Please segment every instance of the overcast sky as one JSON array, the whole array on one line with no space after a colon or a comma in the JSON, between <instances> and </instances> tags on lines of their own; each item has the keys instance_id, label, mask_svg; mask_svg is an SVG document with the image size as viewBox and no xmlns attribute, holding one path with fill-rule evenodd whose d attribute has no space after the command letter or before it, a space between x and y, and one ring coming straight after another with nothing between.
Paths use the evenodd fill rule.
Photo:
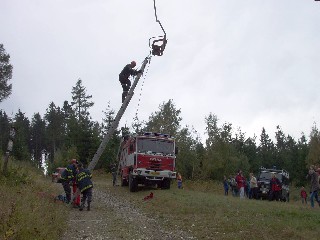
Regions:
<instances>
[{"instance_id":1,"label":"overcast sky","mask_svg":"<svg viewBox=\"0 0 320 240\"><path fill-rule=\"evenodd\" d=\"M212 113L218 116L220 126L225 122L232 123L235 130L240 127L247 137L260 136L263 126L273 141L277 124L281 127L284 133L298 139L303 131L308 137L314 123L319 123L320 97L320 2L311 0L157 0L157 15L167 33L168 42L164 55L160 57L153 57L143 84L143 78L139 82L132 100L120 124L131 126L132 120L136 113L140 94L141 98L138 114L139 120L147 120L151 113L157 111L160 104L172 99L178 109L181 109L182 125L193 126L202 135L205 131L205 117ZM0 0L0 41L11 57L11 62L13 66L12 91L10 98L0 103L0 107L10 116L15 114L20 108L30 120L34 113L38 112L43 116L51 101L61 108L65 100L71 101L71 91L80 77L84 86L95 104L91 110L92 119L100 122L109 102L116 113L120 107L122 89L118 79L118 74L127 63L135 59L139 66L149 53L148 38L163 34L160 26L155 20L153 0Z\"/></svg>"}]
</instances>

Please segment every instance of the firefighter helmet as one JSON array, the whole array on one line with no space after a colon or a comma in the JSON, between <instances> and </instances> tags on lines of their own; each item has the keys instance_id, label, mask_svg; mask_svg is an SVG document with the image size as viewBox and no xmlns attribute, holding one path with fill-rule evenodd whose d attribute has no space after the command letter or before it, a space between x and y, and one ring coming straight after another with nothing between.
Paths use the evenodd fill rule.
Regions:
<instances>
[{"instance_id":1,"label":"firefighter helmet","mask_svg":"<svg viewBox=\"0 0 320 240\"><path fill-rule=\"evenodd\" d=\"M132 67L135 67L136 66L136 62L134 61L132 61L131 64Z\"/></svg>"}]
</instances>

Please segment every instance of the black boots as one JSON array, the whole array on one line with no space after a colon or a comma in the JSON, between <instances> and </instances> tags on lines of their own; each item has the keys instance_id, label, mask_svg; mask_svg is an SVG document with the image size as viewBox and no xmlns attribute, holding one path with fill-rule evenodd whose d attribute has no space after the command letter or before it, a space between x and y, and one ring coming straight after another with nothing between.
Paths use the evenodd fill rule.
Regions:
<instances>
[{"instance_id":1,"label":"black boots","mask_svg":"<svg viewBox=\"0 0 320 240\"><path fill-rule=\"evenodd\" d=\"M79 211L82 211L84 208L85 203L83 202L82 201L79 209Z\"/></svg>"},{"instance_id":2,"label":"black boots","mask_svg":"<svg viewBox=\"0 0 320 240\"><path fill-rule=\"evenodd\" d=\"M83 203L82 202L79 208L79 211L83 211L84 207L85 204ZM87 211L90 211L90 202L88 202Z\"/></svg>"}]
</instances>

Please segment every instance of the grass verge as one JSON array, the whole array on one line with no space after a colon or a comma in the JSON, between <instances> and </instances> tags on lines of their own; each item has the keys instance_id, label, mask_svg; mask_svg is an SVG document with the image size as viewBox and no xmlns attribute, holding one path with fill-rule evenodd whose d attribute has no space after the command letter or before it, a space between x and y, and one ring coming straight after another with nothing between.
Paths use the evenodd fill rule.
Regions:
<instances>
[{"instance_id":1,"label":"grass verge","mask_svg":"<svg viewBox=\"0 0 320 240\"><path fill-rule=\"evenodd\" d=\"M223 188L221 183L204 181L184 182L184 189L178 189L176 183L172 184L170 190L161 190L154 188L141 188L139 192L134 193L130 193L127 187L116 187L111 190L127 198L151 217L157 216L168 229L180 229L199 239L319 239L320 233L319 225L320 223L320 213L319 208L312 209L308 206L302 205L299 198L297 197L298 191L294 191L291 199L299 199L288 202L272 202L265 200L251 200L249 199L241 200L237 197L223 195ZM153 200L143 201L143 198L150 193L151 190L154 194Z\"/></svg>"},{"instance_id":2,"label":"grass verge","mask_svg":"<svg viewBox=\"0 0 320 240\"><path fill-rule=\"evenodd\" d=\"M42 239L51 240L58 239L64 229L63 227L67 219L65 219L66 206L54 202L54 197L57 193L57 188L51 183L49 179L44 177L40 170L38 170L26 163L21 162L11 163L6 176L0 175L0 239L19 239L23 240L28 239Z\"/></svg>"}]
</instances>

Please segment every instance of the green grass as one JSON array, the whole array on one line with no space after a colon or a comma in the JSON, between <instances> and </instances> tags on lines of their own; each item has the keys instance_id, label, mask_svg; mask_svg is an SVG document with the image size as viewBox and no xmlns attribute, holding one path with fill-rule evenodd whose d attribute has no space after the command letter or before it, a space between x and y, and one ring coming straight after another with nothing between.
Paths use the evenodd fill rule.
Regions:
<instances>
[{"instance_id":1,"label":"green grass","mask_svg":"<svg viewBox=\"0 0 320 240\"><path fill-rule=\"evenodd\" d=\"M169 229L180 229L199 239L319 239L320 233L320 211L318 207L311 209L310 205L306 206L302 205L300 201L298 188L292 188L291 195L289 203L251 200L241 200L237 197L223 195L223 188L221 183L210 181L184 181L184 189L178 189L175 181L171 186L171 190L163 190L152 188L141 188L138 192L130 193L128 187L111 187L111 174L106 174L102 171L95 171L92 178L96 188L108 189L118 196L125 198L137 206L151 218L157 218L163 226ZM51 183L50 179L43 177L40 171L22 163L14 165L11 163L8 177L0 176L0 239L46 239L53 240L59 238L65 229L66 223L70 209L64 205L52 202L51 194L59 194L62 190L61 186ZM152 190L154 198L147 201L142 201Z\"/></svg>"},{"instance_id":2,"label":"green grass","mask_svg":"<svg viewBox=\"0 0 320 240\"><path fill-rule=\"evenodd\" d=\"M222 185L216 182L208 181L198 181L194 182L184 182L184 189L177 189L176 182L172 185L170 190L142 189L136 193L130 193L128 189L119 187L114 189L115 193L121 194L142 208L151 217L155 215L159 216L160 221L169 228L176 229L183 229L199 239L303 239L319 239L320 233L319 225L320 221L320 213L319 208L311 209L310 206L303 206L298 196L298 191L294 191L292 197L299 200L285 203L283 202L273 202L258 200L241 200L237 197L223 195L223 189ZM142 201L143 197L149 194L151 190L154 194L154 199L147 201Z\"/></svg>"},{"instance_id":3,"label":"green grass","mask_svg":"<svg viewBox=\"0 0 320 240\"><path fill-rule=\"evenodd\" d=\"M66 230L63 227L67 219L64 218L67 208L63 204L55 203L54 201L54 197L57 193L57 189L52 184L49 179L44 177L41 172L25 163L20 162L16 163L10 163L7 176L0 175L0 239L19 239L23 240L28 239L58 239L62 232Z\"/></svg>"}]
</instances>

